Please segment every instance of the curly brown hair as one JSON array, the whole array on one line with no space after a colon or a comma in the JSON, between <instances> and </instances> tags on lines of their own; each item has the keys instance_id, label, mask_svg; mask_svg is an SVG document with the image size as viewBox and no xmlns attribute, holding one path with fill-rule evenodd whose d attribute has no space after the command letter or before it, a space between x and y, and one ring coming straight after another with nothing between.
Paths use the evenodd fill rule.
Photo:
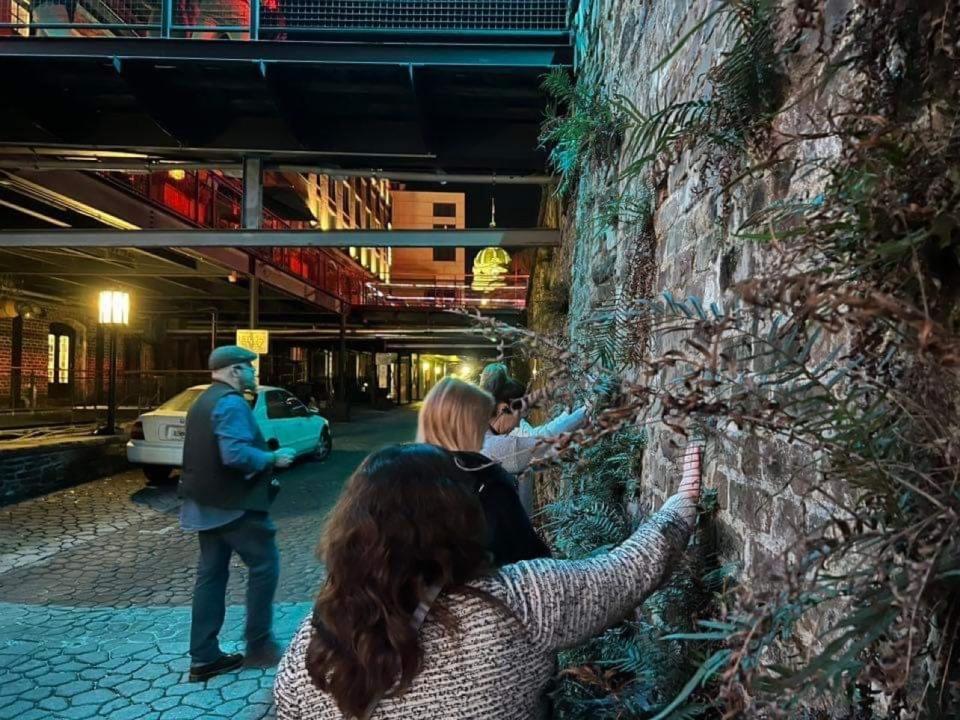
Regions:
<instances>
[{"instance_id":1,"label":"curly brown hair","mask_svg":"<svg viewBox=\"0 0 960 720\"><path fill-rule=\"evenodd\" d=\"M484 514L472 486L447 451L427 443L391 446L370 455L352 476L327 521L319 551L328 573L315 605L312 621L314 630L306 655L306 668L316 687L330 694L345 717L361 717L373 699L405 693L422 666L423 648L410 619L431 585L440 585L447 593L460 591L475 595L464 584L490 571ZM441 600L434 604L430 614L452 632L457 630L456 620Z\"/></svg>"}]
</instances>

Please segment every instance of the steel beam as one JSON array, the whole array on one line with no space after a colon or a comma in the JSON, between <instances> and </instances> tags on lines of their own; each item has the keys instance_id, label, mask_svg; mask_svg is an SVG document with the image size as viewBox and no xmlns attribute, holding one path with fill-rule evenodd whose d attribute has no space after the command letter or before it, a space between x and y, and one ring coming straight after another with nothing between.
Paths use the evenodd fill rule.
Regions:
<instances>
[{"instance_id":1,"label":"steel beam","mask_svg":"<svg viewBox=\"0 0 960 720\"><path fill-rule=\"evenodd\" d=\"M517 43L464 44L460 45L439 44L337 42L227 41L214 43L196 42L190 39L165 39L163 43L136 38L35 38L0 37L0 57L24 59L79 59L102 60L109 63L132 60L172 62L250 62L267 66L273 63L293 63L311 65L419 65L461 67L548 69L557 66L569 66L569 48Z\"/></svg>"},{"instance_id":2,"label":"steel beam","mask_svg":"<svg viewBox=\"0 0 960 720\"><path fill-rule=\"evenodd\" d=\"M345 178L361 176L403 182L431 182L463 184L538 185L552 185L558 179L552 175L538 174L447 173L441 172L390 171L359 167L346 169L342 167L332 168L323 163L301 163L273 162L264 164L264 169L304 173L315 173L337 178ZM181 162L174 160L117 160L111 159L78 161L61 159L39 160L34 156L5 156L0 147L0 169L39 171L57 171L131 172L138 173L165 172L174 169L190 170L207 169L217 169L236 172L242 170L242 164L230 161Z\"/></svg>"},{"instance_id":3,"label":"steel beam","mask_svg":"<svg viewBox=\"0 0 960 720\"><path fill-rule=\"evenodd\" d=\"M10 230L0 231L0 247L60 247L83 248L111 247L151 248L258 247L441 247L483 247L496 246L508 248L548 247L559 246L560 236L559 230L543 229L391 230L279 231L270 230L242 231L194 230L99 230L66 230L52 231Z\"/></svg>"}]
</instances>

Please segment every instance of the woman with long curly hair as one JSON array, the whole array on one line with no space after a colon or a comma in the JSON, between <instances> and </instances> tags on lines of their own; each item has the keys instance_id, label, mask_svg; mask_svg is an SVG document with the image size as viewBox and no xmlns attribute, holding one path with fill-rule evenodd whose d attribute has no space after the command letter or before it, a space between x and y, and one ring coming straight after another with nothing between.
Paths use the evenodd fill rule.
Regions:
<instances>
[{"instance_id":1,"label":"woman with long curly hair","mask_svg":"<svg viewBox=\"0 0 960 720\"><path fill-rule=\"evenodd\" d=\"M580 561L537 559L490 570L481 505L448 452L434 445L419 444L387 448L369 456L350 480L325 529L321 549L328 573L312 614L298 630L279 667L275 687L278 720L466 718L513 719L544 718L542 695L554 671L554 652L575 646L621 620L660 584L686 544L694 522L700 490L699 450L689 448L679 490L618 548Z\"/></svg>"}]
</instances>

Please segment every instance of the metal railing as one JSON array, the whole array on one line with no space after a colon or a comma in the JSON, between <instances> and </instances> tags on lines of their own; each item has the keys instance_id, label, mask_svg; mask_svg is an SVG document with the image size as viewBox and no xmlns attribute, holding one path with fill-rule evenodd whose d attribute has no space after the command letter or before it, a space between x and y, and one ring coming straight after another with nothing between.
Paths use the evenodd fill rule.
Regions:
<instances>
[{"instance_id":1,"label":"metal railing","mask_svg":"<svg viewBox=\"0 0 960 720\"><path fill-rule=\"evenodd\" d=\"M240 229L243 191L236 180L214 171L183 171L183 178L174 179L167 173L134 174L120 173L98 173L104 180L121 187L199 226L222 229ZM276 248L247 248L247 252L276 268L303 280L315 288L346 303L355 304L361 300L363 280L367 277L359 267L328 250L317 248ZM286 220L266 209L263 212L263 228L268 229L288 229L310 227L306 223Z\"/></svg>"},{"instance_id":2,"label":"metal railing","mask_svg":"<svg viewBox=\"0 0 960 720\"><path fill-rule=\"evenodd\" d=\"M107 367L99 379L94 372L70 370L66 378L56 377L62 382L51 382L50 374L13 367L6 387L0 390L0 409L6 413L25 413L60 410L67 412L90 410L106 407L109 381ZM210 382L210 371L153 370L147 371L136 370L117 373L117 407L141 410L155 407L188 387Z\"/></svg>"},{"instance_id":3,"label":"metal railing","mask_svg":"<svg viewBox=\"0 0 960 720\"><path fill-rule=\"evenodd\" d=\"M0 35L57 36L133 36L175 38L285 39L297 35L322 34L333 31L340 33L420 33L529 34L565 32L568 28L568 0L0 0Z\"/></svg>"},{"instance_id":4,"label":"metal railing","mask_svg":"<svg viewBox=\"0 0 960 720\"><path fill-rule=\"evenodd\" d=\"M367 282L363 287L362 305L380 307L453 309L475 308L489 311L500 310L521 310L525 309L529 275L512 274L499 276L498 281L491 287L490 280L468 274L450 277L394 276L387 281Z\"/></svg>"}]
</instances>

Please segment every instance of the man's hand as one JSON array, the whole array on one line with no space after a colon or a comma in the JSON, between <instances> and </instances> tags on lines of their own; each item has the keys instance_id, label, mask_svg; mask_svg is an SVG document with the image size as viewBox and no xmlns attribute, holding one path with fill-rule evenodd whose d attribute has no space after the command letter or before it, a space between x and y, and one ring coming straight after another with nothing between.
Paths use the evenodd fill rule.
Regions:
<instances>
[{"instance_id":1,"label":"man's hand","mask_svg":"<svg viewBox=\"0 0 960 720\"><path fill-rule=\"evenodd\" d=\"M292 464L296 456L295 450L288 448L280 448L274 452L274 468L287 468Z\"/></svg>"}]
</instances>

